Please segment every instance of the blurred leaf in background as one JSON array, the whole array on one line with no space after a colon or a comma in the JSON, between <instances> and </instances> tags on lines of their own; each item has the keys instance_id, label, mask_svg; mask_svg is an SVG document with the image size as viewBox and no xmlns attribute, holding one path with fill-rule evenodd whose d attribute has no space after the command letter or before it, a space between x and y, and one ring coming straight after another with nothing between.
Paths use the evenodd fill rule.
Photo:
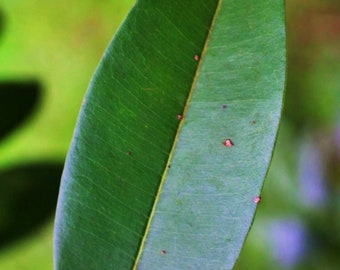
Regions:
<instances>
[{"instance_id":1,"label":"blurred leaf in background","mask_svg":"<svg viewBox=\"0 0 340 270\"><path fill-rule=\"evenodd\" d=\"M70 141L84 93L100 58L115 31L132 5L133 0L115 1L93 1L89 0L67 1L63 0L55 2L44 0L33 1L15 0L3 0L0 4L0 210L0 269L52 269L52 228L60 177L64 160Z\"/></svg>"},{"instance_id":2,"label":"blurred leaf in background","mask_svg":"<svg viewBox=\"0 0 340 270\"><path fill-rule=\"evenodd\" d=\"M39 98L41 94L41 87L38 81L29 80L23 81L7 81L9 80L0 82L0 100L1 104L0 111L0 115L5 117L1 117L0 122L0 140L6 138L7 134L8 135L22 123L23 123L28 116L33 112L35 107L38 106Z\"/></svg>"}]
</instances>

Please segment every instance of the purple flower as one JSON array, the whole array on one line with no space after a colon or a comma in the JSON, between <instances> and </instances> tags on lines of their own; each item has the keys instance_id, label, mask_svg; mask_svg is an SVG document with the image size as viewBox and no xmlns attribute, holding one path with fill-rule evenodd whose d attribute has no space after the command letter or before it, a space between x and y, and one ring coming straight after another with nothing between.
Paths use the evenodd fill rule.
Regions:
<instances>
[{"instance_id":1,"label":"purple flower","mask_svg":"<svg viewBox=\"0 0 340 270\"><path fill-rule=\"evenodd\" d=\"M300 197L303 203L307 206L315 207L324 205L327 199L327 195L326 182L324 174L324 170L323 161L317 148L317 142L313 143L307 139L302 145L300 151L300 178Z\"/></svg>"},{"instance_id":2,"label":"purple flower","mask_svg":"<svg viewBox=\"0 0 340 270\"><path fill-rule=\"evenodd\" d=\"M305 228L301 222L297 219L291 218L289 219L277 220L272 222L269 226L269 232L270 242L272 246L272 251L275 258L281 265L287 268L291 268L295 266L303 257L307 250L307 233Z\"/></svg>"}]
</instances>

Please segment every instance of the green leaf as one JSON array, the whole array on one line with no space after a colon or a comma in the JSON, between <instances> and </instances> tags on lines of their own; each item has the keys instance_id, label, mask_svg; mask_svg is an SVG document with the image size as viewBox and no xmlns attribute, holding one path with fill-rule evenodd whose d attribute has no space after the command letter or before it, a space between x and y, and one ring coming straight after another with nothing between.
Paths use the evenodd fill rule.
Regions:
<instances>
[{"instance_id":1,"label":"green leaf","mask_svg":"<svg viewBox=\"0 0 340 270\"><path fill-rule=\"evenodd\" d=\"M139 0L131 11L107 50L90 85L78 122L63 174L55 226L55 269L229 269L233 267L250 227L256 208L253 198L259 195L271 158L281 112L285 73L285 26L283 1L174 1L170 2Z\"/></svg>"}]
</instances>

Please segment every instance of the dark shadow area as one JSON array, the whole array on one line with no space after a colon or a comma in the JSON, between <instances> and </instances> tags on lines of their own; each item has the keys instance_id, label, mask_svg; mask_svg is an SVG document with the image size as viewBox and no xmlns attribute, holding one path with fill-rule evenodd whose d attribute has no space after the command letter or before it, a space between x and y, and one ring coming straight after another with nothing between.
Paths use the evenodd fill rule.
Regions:
<instances>
[{"instance_id":1,"label":"dark shadow area","mask_svg":"<svg viewBox=\"0 0 340 270\"><path fill-rule=\"evenodd\" d=\"M9 133L25 120L34 110L39 100L41 87L37 81L29 81L19 82L12 81L14 82L0 82L0 140L4 138Z\"/></svg>"},{"instance_id":2,"label":"dark shadow area","mask_svg":"<svg viewBox=\"0 0 340 270\"><path fill-rule=\"evenodd\" d=\"M4 172L0 172L0 249L5 247L5 245L35 231L48 221L55 212L58 193L63 164L49 163L51 164L36 164L18 167Z\"/></svg>"}]
</instances>

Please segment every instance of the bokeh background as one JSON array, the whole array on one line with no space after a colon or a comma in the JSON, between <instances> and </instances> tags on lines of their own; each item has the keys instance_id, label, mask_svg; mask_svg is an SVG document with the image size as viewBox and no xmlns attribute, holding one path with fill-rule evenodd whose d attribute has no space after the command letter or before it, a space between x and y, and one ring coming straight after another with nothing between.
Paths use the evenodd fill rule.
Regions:
<instances>
[{"instance_id":1,"label":"bokeh background","mask_svg":"<svg viewBox=\"0 0 340 270\"><path fill-rule=\"evenodd\" d=\"M17 0L1 0L0 5L0 269L36 270L53 268L53 222L61 172L83 97L93 73L105 49L119 25L133 4L134 0L88 0L60 1L37 0L33 1ZM287 0L288 70L285 109L271 168L266 179L261 201L252 229L235 269L340 269L340 60L340 2L336 0Z\"/></svg>"}]
</instances>

